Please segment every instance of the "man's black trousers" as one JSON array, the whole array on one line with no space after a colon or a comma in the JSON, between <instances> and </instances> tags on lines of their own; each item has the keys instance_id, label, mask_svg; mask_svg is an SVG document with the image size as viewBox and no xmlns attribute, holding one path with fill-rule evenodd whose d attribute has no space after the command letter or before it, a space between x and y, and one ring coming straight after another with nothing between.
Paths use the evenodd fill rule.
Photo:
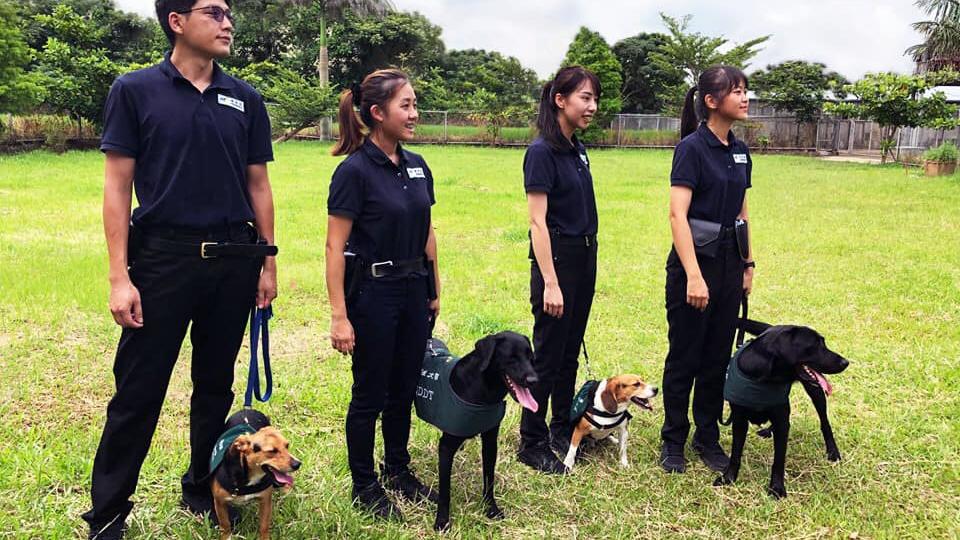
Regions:
<instances>
[{"instance_id":1,"label":"man's black trousers","mask_svg":"<svg viewBox=\"0 0 960 540\"><path fill-rule=\"evenodd\" d=\"M355 331L355 346L352 358L353 385L346 420L346 432L348 460L354 486L359 490L369 486L377 480L374 468L375 421L381 416L385 467L392 475L408 468L411 459L407 449L411 422L411 410L429 333L428 322L427 277L416 277L396 279L365 279L347 303L348 317Z\"/></svg>"},{"instance_id":2,"label":"man's black trousers","mask_svg":"<svg viewBox=\"0 0 960 540\"><path fill-rule=\"evenodd\" d=\"M193 386L190 407L190 466L181 480L184 501L210 502L209 484L205 482L211 451L222 430L234 396L232 388L234 366L255 297L262 258L225 258L205 259L141 248L130 269L131 280L140 292L143 311L143 328L123 329L114 361L116 391L107 408L107 418L93 466L91 495L93 508L82 516L96 530L116 519L123 519L133 506L129 499L135 490L140 470L151 443L174 366L189 324L192 347L191 374ZM217 241L254 242L257 234L248 224L201 237L164 232L163 237L178 241Z\"/></svg>"},{"instance_id":3,"label":"man's black trousers","mask_svg":"<svg viewBox=\"0 0 960 540\"><path fill-rule=\"evenodd\" d=\"M594 296L597 270L597 248L595 238L589 243L569 243L554 238L552 242L553 262L564 301L563 315L559 319L546 314L543 309L544 278L534 258L531 265L530 295L531 309L534 316L533 341L535 355L533 366L540 380L530 391L540 407L536 413L523 408L520 427L521 449L546 443L550 432L559 437L569 437L569 414L575 391L579 355ZM552 409L549 432L545 421L548 398Z\"/></svg>"},{"instance_id":4,"label":"man's black trousers","mask_svg":"<svg viewBox=\"0 0 960 540\"><path fill-rule=\"evenodd\" d=\"M666 358L662 383L662 395L665 417L661 435L664 444L678 450L685 444L689 430L688 408L691 391L693 391L693 416L696 427L694 438L699 444L710 445L717 442L719 437L718 423L723 409L723 388L735 333L739 307L742 296L743 266L732 235L723 235L717 257L698 256L698 262L709 291L709 302L704 313L687 304L687 278L676 251L672 249L667 259L665 296L668 327L669 351Z\"/></svg>"}]
</instances>

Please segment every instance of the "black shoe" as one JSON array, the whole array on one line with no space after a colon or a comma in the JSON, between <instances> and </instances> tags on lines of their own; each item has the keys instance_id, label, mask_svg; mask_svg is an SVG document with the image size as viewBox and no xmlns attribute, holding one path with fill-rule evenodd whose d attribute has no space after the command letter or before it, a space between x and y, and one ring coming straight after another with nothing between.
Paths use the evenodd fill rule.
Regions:
<instances>
[{"instance_id":1,"label":"black shoe","mask_svg":"<svg viewBox=\"0 0 960 540\"><path fill-rule=\"evenodd\" d=\"M569 469L559 460L550 448L548 444L542 443L523 448L516 454L519 461L540 472L548 474L565 474L569 473Z\"/></svg>"},{"instance_id":2,"label":"black shoe","mask_svg":"<svg viewBox=\"0 0 960 540\"><path fill-rule=\"evenodd\" d=\"M353 488L352 496L353 500L353 505L372 514L375 517L379 519L391 519L402 521L402 515L399 509L389 498L379 482L375 482L362 489Z\"/></svg>"},{"instance_id":3,"label":"black shoe","mask_svg":"<svg viewBox=\"0 0 960 540\"><path fill-rule=\"evenodd\" d=\"M195 516L200 517L206 517L214 528L219 527L219 522L213 507L212 495L202 496L185 492L182 496L180 506ZM240 521L241 517L238 509L231 505L227 505L228 513L228 518L232 528L236 528Z\"/></svg>"},{"instance_id":4,"label":"black shoe","mask_svg":"<svg viewBox=\"0 0 960 540\"><path fill-rule=\"evenodd\" d=\"M115 520L106 524L91 528L88 535L88 540L122 540L127 530L127 526L125 520L125 516L118 516Z\"/></svg>"},{"instance_id":5,"label":"black shoe","mask_svg":"<svg viewBox=\"0 0 960 540\"><path fill-rule=\"evenodd\" d=\"M684 456L683 447L671 445L663 444L661 448L660 464L666 473L684 473L686 469L686 464L687 460Z\"/></svg>"},{"instance_id":6,"label":"black shoe","mask_svg":"<svg viewBox=\"0 0 960 540\"><path fill-rule=\"evenodd\" d=\"M718 442L704 445L694 440L691 446L694 451L705 465L712 470L716 472L724 472L729 464L729 458L722 449Z\"/></svg>"},{"instance_id":7,"label":"black shoe","mask_svg":"<svg viewBox=\"0 0 960 540\"><path fill-rule=\"evenodd\" d=\"M411 502L418 502L427 500L435 504L438 502L438 496L436 492L424 484L407 468L398 473L394 474L387 469L384 465L381 465L381 482L386 489L397 491L400 497Z\"/></svg>"}]
</instances>

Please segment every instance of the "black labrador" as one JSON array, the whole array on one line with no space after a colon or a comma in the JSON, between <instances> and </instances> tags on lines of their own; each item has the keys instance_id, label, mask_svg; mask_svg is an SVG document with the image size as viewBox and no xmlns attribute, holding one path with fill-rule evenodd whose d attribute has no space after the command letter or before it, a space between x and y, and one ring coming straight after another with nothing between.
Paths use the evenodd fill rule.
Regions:
<instances>
[{"instance_id":1,"label":"black labrador","mask_svg":"<svg viewBox=\"0 0 960 540\"><path fill-rule=\"evenodd\" d=\"M464 402L481 406L503 403L508 393L523 407L536 411L537 404L529 390L538 380L532 365L533 351L528 338L516 333L507 331L482 338L476 342L475 349L457 362L449 376L450 386L457 397ZM451 474L454 457L464 442L472 437L444 432L439 441L439 500L434 526L434 530L447 530L450 526L450 490ZM483 500L486 506L486 517L493 519L502 519L504 514L498 506L494 496L494 476L497 457L497 441L500 424L498 419L496 425L480 433L482 449Z\"/></svg>"},{"instance_id":2,"label":"black labrador","mask_svg":"<svg viewBox=\"0 0 960 540\"><path fill-rule=\"evenodd\" d=\"M733 438L729 466L713 484L717 486L734 483L738 476L749 423L760 425L770 421L772 426L760 431L761 436L774 436L774 459L767 493L779 500L787 495L784 483L785 460L790 423L790 405L787 397L782 404L759 406L755 403L746 403L742 396L749 395L749 390L735 398L740 404L730 400L730 388L737 370L742 374L743 381L757 392L782 388L787 394L793 382L800 381L813 403L818 414L829 460L838 461L840 456L827 415L826 397L832 393L832 386L823 374L838 374L849 366L848 360L828 348L823 337L813 329L804 326L784 325L775 326L746 319L740 323L744 330L759 337L748 344L732 359L725 390L725 398L730 401Z\"/></svg>"}]
</instances>

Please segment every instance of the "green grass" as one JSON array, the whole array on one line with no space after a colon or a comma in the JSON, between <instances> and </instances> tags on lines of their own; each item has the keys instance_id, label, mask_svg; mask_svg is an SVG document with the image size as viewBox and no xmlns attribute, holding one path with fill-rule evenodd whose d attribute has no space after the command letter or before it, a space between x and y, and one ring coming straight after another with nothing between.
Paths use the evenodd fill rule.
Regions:
<instances>
[{"instance_id":1,"label":"green grass","mask_svg":"<svg viewBox=\"0 0 960 540\"><path fill-rule=\"evenodd\" d=\"M801 390L796 392L787 469L788 499L775 503L764 494L772 456L772 442L750 435L739 484L721 489L710 487L715 475L696 462L684 476L665 476L656 465L661 412L634 414L629 449L632 468L620 471L612 448L593 453L568 479L536 475L515 460L519 411L511 402L502 430L497 489L508 520L494 523L482 518L478 442L469 442L456 459L453 498L453 538L758 538L959 537L960 490L960 180L922 178L898 168L821 162L801 157L755 156L754 188L750 193L758 267L751 314L764 321L812 325L853 364L836 378L830 412L844 460L836 465L826 462L815 414ZM0 501L0 538L79 538L85 533L79 515L88 508L90 468L113 384L111 368L118 332L107 311L106 257L100 222L102 159L97 152L39 153L0 157ZM327 338L329 319L323 280L326 193L334 165L325 145L297 142L280 145L271 171L277 202L281 294L272 331L276 387L274 399L265 407L305 463L293 492L277 498L275 538L378 537L431 538L432 508L405 507L406 525L374 523L351 510L343 428L350 387L349 359L333 353ZM521 184L522 150L420 146L436 177L435 219L445 288L438 335L462 355L485 333L503 329L530 332L525 202ZM599 283L587 338L598 377L629 370L658 383L667 346L663 301L664 263L670 242L666 216L669 151L606 150L591 153L601 222ZM179 477L187 464L189 345L175 371L161 421L136 494L130 539L216 538L215 530L177 509ZM426 481L435 483L437 430L417 421L410 440L414 466ZM239 532L242 539L255 536L255 517L248 511ZM238 381L244 380L245 350L237 362Z\"/></svg>"}]
</instances>

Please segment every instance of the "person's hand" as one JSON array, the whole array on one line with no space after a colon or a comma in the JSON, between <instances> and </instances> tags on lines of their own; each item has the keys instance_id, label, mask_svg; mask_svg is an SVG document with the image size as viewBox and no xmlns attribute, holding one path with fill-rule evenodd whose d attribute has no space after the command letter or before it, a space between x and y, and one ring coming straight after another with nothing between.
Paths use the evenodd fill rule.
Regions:
<instances>
[{"instance_id":1,"label":"person's hand","mask_svg":"<svg viewBox=\"0 0 960 540\"><path fill-rule=\"evenodd\" d=\"M752 291L753 285L753 280L755 269L756 268L750 267L744 269L743 280L743 289L746 295L750 295Z\"/></svg>"},{"instance_id":2,"label":"person's hand","mask_svg":"<svg viewBox=\"0 0 960 540\"><path fill-rule=\"evenodd\" d=\"M689 278L687 282L687 302L693 307L701 312L705 311L709 300L709 291L706 283L702 276L696 276L693 278Z\"/></svg>"},{"instance_id":3,"label":"person's hand","mask_svg":"<svg viewBox=\"0 0 960 540\"><path fill-rule=\"evenodd\" d=\"M439 318L440 308L440 300L438 295L438 297L428 301L428 308L434 321Z\"/></svg>"},{"instance_id":4,"label":"person's hand","mask_svg":"<svg viewBox=\"0 0 960 540\"><path fill-rule=\"evenodd\" d=\"M139 291L128 278L111 285L111 289L109 299L109 308L116 323L122 327L127 328L141 328L143 325L143 319L141 299Z\"/></svg>"},{"instance_id":5,"label":"person's hand","mask_svg":"<svg viewBox=\"0 0 960 540\"><path fill-rule=\"evenodd\" d=\"M355 336L353 327L349 320L345 317L333 317L331 323L331 332L330 332L332 347L343 354L352 354L355 344Z\"/></svg>"},{"instance_id":6,"label":"person's hand","mask_svg":"<svg viewBox=\"0 0 960 540\"><path fill-rule=\"evenodd\" d=\"M546 284L543 295L544 303L543 308L544 312L551 316L558 318L562 317L564 304L563 296L560 287L556 282L551 284Z\"/></svg>"},{"instance_id":7,"label":"person's hand","mask_svg":"<svg viewBox=\"0 0 960 540\"><path fill-rule=\"evenodd\" d=\"M261 309L267 308L278 295L276 268L272 265L264 265L259 278L257 291L256 302L257 307Z\"/></svg>"}]
</instances>

